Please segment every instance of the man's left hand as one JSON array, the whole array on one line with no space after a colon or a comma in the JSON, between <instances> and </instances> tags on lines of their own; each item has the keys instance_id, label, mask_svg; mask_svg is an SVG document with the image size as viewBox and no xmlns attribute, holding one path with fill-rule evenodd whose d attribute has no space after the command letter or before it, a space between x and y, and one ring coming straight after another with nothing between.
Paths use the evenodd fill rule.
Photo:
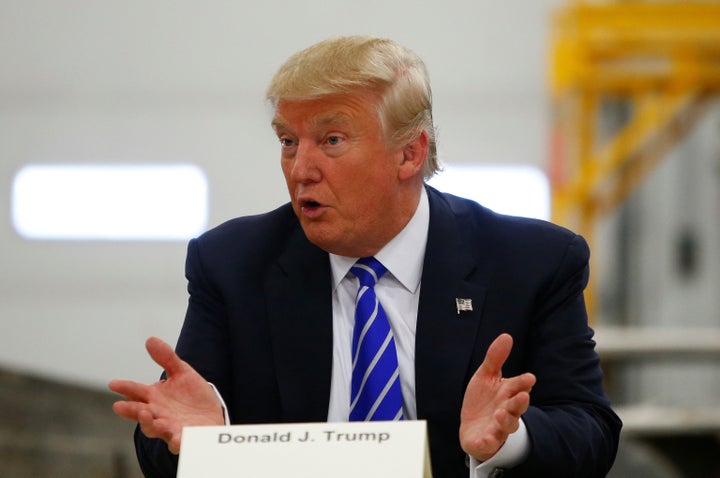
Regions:
<instances>
[{"instance_id":1,"label":"man's left hand","mask_svg":"<svg viewBox=\"0 0 720 478\"><path fill-rule=\"evenodd\" d=\"M481 461L485 461L492 457L502 446L509 435L518 429L521 415L528 409L530 400L529 393L536 380L533 374L527 373L511 378L503 378L501 370L510 353L513 343L512 337L507 334L501 334L493 342L488 349L486 357L469 382L464 397L461 413L460 438L461 446L466 453Z\"/></svg>"}]
</instances>

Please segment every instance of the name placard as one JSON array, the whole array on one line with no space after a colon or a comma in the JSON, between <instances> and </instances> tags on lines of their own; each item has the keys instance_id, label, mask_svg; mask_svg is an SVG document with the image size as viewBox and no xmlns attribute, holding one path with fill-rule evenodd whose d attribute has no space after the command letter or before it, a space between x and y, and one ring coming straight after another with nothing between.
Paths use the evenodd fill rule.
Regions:
<instances>
[{"instance_id":1,"label":"name placard","mask_svg":"<svg viewBox=\"0 0 720 478\"><path fill-rule=\"evenodd\" d=\"M244 476L254 478L285 478L291 476L295 478L335 478L339 476L346 478L431 478L431 474L425 421L401 421L397 422L359 422L221 426L184 428L177 478L219 478Z\"/></svg>"}]
</instances>

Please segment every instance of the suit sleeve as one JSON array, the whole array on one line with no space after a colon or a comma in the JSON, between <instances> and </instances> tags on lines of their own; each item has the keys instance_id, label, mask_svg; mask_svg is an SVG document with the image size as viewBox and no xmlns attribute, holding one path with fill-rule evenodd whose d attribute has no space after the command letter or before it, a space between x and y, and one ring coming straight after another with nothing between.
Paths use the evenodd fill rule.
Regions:
<instances>
[{"instance_id":1,"label":"suit sleeve","mask_svg":"<svg viewBox=\"0 0 720 478\"><path fill-rule=\"evenodd\" d=\"M575 235L547 287L539 292L527 343L529 368L537 377L537 382L531 393L531 406L523 416L530 437L531 449L530 455L524 463L508 472L506 476L600 477L604 477L612 466L617 450L621 422L612 410L602 387L602 373L592 337L593 332L588 323L583 294L589 275L589 251L585 240Z\"/></svg>"},{"instance_id":2,"label":"suit sleeve","mask_svg":"<svg viewBox=\"0 0 720 478\"><path fill-rule=\"evenodd\" d=\"M189 243L186 261L186 276L188 280L189 303L185 319L176 349L178 355L209 381L213 383L224 398L229 398L227 373L230 361L227 354L226 314L221 292L204 273L200 244L196 238ZM178 457L170 453L165 442L160 439L152 439L145 436L137 426L135 432L135 444L138 460L144 476L150 478L169 478L177 476Z\"/></svg>"}]
</instances>

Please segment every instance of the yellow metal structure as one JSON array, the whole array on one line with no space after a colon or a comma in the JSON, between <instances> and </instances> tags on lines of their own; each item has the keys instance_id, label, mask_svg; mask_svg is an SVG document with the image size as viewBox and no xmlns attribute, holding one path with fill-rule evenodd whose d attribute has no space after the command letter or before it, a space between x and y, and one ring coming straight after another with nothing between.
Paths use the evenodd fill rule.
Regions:
<instances>
[{"instance_id":1,"label":"yellow metal structure","mask_svg":"<svg viewBox=\"0 0 720 478\"><path fill-rule=\"evenodd\" d=\"M553 195L553 221L570 227L584 235L592 245L594 228L599 218L619 204L662 157L694 124L711 94L720 91L720 2L629 2L591 2L573 1L557 12L553 20L551 55L551 85L554 109L554 120L550 172ZM624 104L629 114L625 124L609 133L602 119L601 107L611 102ZM588 290L588 307L592 314L596 307L592 285Z\"/></svg>"}]
</instances>

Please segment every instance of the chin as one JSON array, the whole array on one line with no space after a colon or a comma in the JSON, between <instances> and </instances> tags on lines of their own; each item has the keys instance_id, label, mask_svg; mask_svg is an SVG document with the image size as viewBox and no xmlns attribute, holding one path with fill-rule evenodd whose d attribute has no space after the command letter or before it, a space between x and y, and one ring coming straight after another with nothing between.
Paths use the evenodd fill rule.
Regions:
<instances>
[{"instance_id":1,"label":"chin","mask_svg":"<svg viewBox=\"0 0 720 478\"><path fill-rule=\"evenodd\" d=\"M307 224L301 222L305 235L309 241L318 247L328 252L336 253L334 251L337 240L332 234L330 234L326 231L322 231L318 224L312 224L314 223Z\"/></svg>"}]
</instances>

